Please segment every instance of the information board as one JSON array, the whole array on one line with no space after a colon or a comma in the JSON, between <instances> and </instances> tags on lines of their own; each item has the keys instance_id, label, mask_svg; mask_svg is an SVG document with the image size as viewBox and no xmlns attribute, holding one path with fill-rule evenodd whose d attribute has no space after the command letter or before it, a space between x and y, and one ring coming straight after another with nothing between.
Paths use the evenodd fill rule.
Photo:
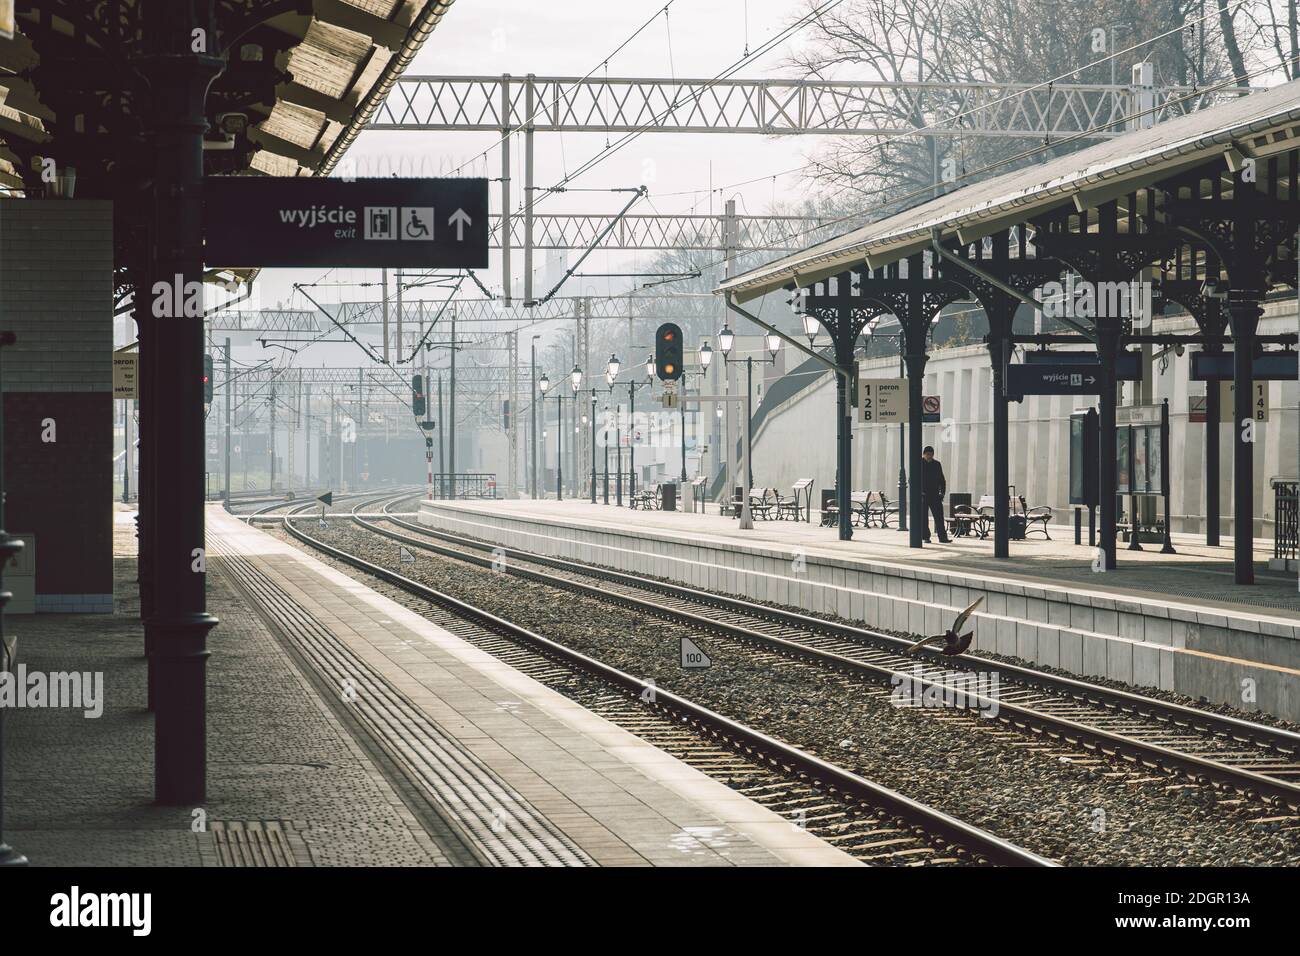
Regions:
<instances>
[{"instance_id":1,"label":"information board","mask_svg":"<svg viewBox=\"0 0 1300 956\"><path fill-rule=\"evenodd\" d=\"M890 423L905 423L909 421L908 387L906 378L896 379L860 379L858 393L860 421L871 424Z\"/></svg>"}]
</instances>

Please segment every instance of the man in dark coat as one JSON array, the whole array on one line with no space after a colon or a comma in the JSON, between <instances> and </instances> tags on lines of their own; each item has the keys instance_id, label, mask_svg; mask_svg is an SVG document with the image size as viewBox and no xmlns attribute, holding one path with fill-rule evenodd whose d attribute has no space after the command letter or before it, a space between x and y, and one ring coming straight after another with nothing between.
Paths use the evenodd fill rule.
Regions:
<instances>
[{"instance_id":1,"label":"man in dark coat","mask_svg":"<svg viewBox=\"0 0 1300 956\"><path fill-rule=\"evenodd\" d=\"M934 458L934 450L932 446L927 446L923 449L922 482L925 508L927 512L924 541L929 542L931 537L929 524L931 515L938 530L939 542L945 543L949 542L943 510L943 499L946 493L946 482L941 463Z\"/></svg>"}]
</instances>

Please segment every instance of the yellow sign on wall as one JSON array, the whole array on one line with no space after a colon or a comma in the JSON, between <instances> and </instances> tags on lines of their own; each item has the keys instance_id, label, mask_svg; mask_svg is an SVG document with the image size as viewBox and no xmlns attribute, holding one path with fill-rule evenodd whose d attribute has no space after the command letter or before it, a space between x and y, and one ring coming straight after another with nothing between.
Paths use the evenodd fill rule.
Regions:
<instances>
[{"instance_id":1,"label":"yellow sign on wall","mask_svg":"<svg viewBox=\"0 0 1300 956\"><path fill-rule=\"evenodd\" d=\"M903 378L896 379L859 379L859 419L864 423L872 424L887 423L905 423L909 421L909 397L907 380Z\"/></svg>"},{"instance_id":2,"label":"yellow sign on wall","mask_svg":"<svg viewBox=\"0 0 1300 956\"><path fill-rule=\"evenodd\" d=\"M113 399L137 399L137 371L138 353L132 353L116 352L112 358L113 386Z\"/></svg>"},{"instance_id":3,"label":"yellow sign on wall","mask_svg":"<svg viewBox=\"0 0 1300 956\"><path fill-rule=\"evenodd\" d=\"M1252 417L1255 422L1268 422L1270 409L1269 402L1269 383L1265 381L1255 381L1254 386L1254 397L1252 403ZM1224 421L1231 421L1234 414L1234 398L1235 386L1232 380L1222 380L1220 384L1220 399L1221 415Z\"/></svg>"}]
</instances>

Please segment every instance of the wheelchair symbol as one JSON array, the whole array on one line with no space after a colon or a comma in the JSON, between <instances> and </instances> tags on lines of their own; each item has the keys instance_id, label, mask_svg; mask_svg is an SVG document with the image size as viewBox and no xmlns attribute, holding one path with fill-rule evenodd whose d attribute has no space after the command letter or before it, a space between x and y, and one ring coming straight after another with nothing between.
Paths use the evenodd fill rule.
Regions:
<instances>
[{"instance_id":1,"label":"wheelchair symbol","mask_svg":"<svg viewBox=\"0 0 1300 956\"><path fill-rule=\"evenodd\" d=\"M402 211L401 227L402 231L402 238L407 240L430 241L434 240L434 209L430 207L404 207Z\"/></svg>"}]
</instances>

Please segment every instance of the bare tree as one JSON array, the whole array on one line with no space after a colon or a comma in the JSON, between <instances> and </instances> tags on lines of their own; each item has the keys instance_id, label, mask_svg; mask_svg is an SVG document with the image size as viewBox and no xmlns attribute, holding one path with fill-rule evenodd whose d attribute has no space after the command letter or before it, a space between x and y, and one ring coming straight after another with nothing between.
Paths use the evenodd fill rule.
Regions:
<instances>
[{"instance_id":1,"label":"bare tree","mask_svg":"<svg viewBox=\"0 0 1300 956\"><path fill-rule=\"evenodd\" d=\"M821 145L810 156L809 180L882 215L988 172L999 172L1085 145L1087 141L1045 146L1042 137L988 138L964 132L972 127L972 104L980 103L978 84L1128 84L1131 64L1142 61L1155 63L1157 83L1203 86L1245 74L1254 49L1263 45L1253 30L1246 46L1239 42L1237 17L1245 8L1239 4L1219 14L1206 3L1224 4L1227 0L920 0L895 4L886 0L850 0L831 15L820 16L809 29L808 42L787 64L800 76L869 79L901 84L913 82L950 84L951 92L912 89L870 100L865 106L878 126L930 133L881 139L846 138Z\"/></svg>"}]
</instances>

